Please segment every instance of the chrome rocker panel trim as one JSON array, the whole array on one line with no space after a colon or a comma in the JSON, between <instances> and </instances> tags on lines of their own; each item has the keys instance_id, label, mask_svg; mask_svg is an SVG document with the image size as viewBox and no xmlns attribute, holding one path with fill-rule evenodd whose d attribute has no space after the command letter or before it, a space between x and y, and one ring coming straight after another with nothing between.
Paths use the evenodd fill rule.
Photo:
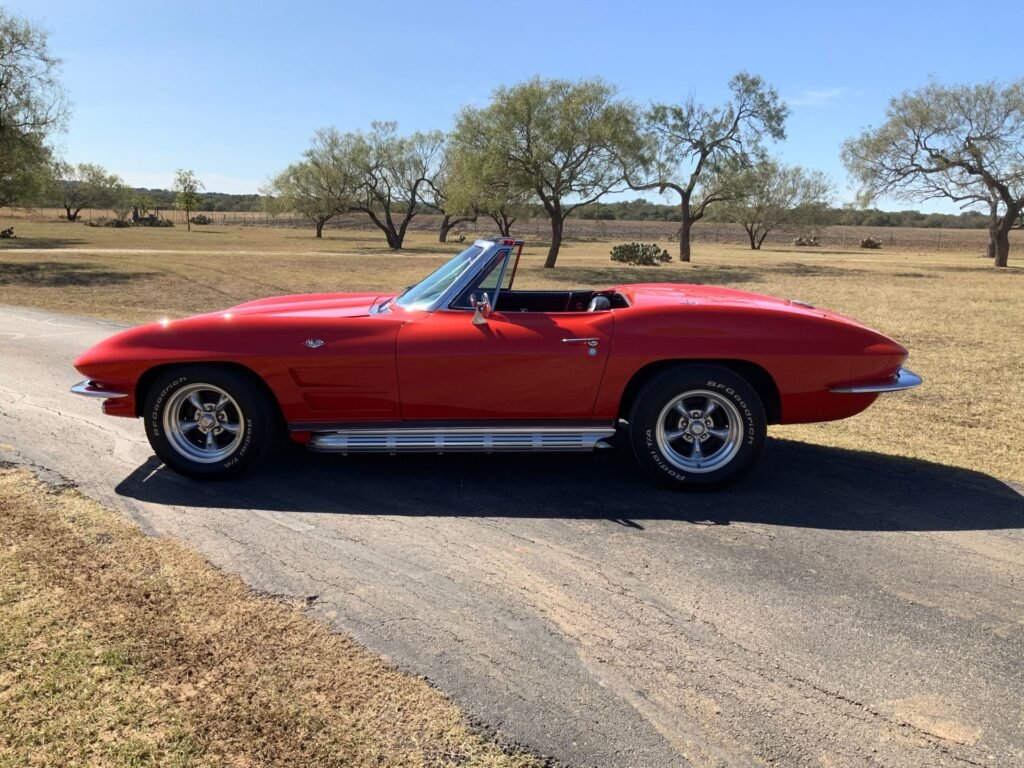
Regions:
<instances>
[{"instance_id":1,"label":"chrome rocker panel trim","mask_svg":"<svg viewBox=\"0 0 1024 768\"><path fill-rule=\"evenodd\" d=\"M319 452L346 453L364 453L533 452L585 452L610 446L603 441L616 435L614 426L588 427L524 427L378 428L356 428L313 434L307 446L311 450Z\"/></svg>"},{"instance_id":2,"label":"chrome rocker panel trim","mask_svg":"<svg viewBox=\"0 0 1024 768\"><path fill-rule=\"evenodd\" d=\"M904 391L914 388L922 383L922 378L911 371L901 368L890 380L878 383L847 386L832 387L830 391L834 393L855 394L868 394Z\"/></svg>"},{"instance_id":3,"label":"chrome rocker panel trim","mask_svg":"<svg viewBox=\"0 0 1024 768\"><path fill-rule=\"evenodd\" d=\"M85 380L74 385L70 388L70 392L79 395L88 397L110 399L127 397L127 393L121 392L116 392L95 387L93 381Z\"/></svg>"}]
</instances>

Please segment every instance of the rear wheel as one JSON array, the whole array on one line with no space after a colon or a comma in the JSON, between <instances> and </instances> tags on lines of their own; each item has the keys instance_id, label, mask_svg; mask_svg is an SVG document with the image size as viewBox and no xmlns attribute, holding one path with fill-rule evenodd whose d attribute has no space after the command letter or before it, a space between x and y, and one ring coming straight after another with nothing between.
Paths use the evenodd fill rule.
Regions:
<instances>
[{"instance_id":1,"label":"rear wheel","mask_svg":"<svg viewBox=\"0 0 1024 768\"><path fill-rule=\"evenodd\" d=\"M155 453L167 466L184 475L199 479L215 479L233 476L241 472L263 455L274 437L275 423L273 412L264 392L243 373L231 369L200 366L189 366L170 370L160 375L151 387L147 396L144 414L148 439Z\"/></svg>"},{"instance_id":2,"label":"rear wheel","mask_svg":"<svg viewBox=\"0 0 1024 768\"><path fill-rule=\"evenodd\" d=\"M639 464L660 483L677 488L720 488L737 481L752 468L762 450L766 435L766 417L763 405L755 389L740 375L728 368L711 365L686 365L663 372L646 384L638 394L630 414L630 441Z\"/></svg>"}]
</instances>

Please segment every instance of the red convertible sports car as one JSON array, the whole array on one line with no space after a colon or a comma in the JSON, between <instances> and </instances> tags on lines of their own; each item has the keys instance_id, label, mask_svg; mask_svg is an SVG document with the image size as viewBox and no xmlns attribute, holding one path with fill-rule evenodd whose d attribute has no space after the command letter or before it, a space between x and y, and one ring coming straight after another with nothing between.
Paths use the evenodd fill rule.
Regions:
<instances>
[{"instance_id":1,"label":"red convertible sports car","mask_svg":"<svg viewBox=\"0 0 1024 768\"><path fill-rule=\"evenodd\" d=\"M846 317L797 302L720 288L674 284L635 284L595 290L537 291L513 288L523 242L510 239L482 239L400 294L316 294L278 297L245 303L224 311L130 328L96 345L74 362L86 379L71 391L102 400L107 415L143 418L153 450L172 469L196 479L233 475L255 462L282 431L312 450L342 453L592 451L624 440L653 478L677 487L721 487L741 477L757 461L769 424L828 421L863 412L881 393L914 388L921 379L901 366L908 353L899 343Z\"/></svg>"}]
</instances>

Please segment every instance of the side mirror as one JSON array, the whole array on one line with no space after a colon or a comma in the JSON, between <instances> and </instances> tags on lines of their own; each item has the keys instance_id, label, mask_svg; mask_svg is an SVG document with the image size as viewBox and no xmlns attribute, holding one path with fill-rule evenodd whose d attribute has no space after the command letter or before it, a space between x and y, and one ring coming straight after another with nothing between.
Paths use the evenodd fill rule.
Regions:
<instances>
[{"instance_id":1,"label":"side mirror","mask_svg":"<svg viewBox=\"0 0 1024 768\"><path fill-rule=\"evenodd\" d=\"M479 299L476 294L471 294L470 299L470 303L474 310L473 319L472 321L474 325L486 325L492 310L488 293L484 292Z\"/></svg>"}]
</instances>

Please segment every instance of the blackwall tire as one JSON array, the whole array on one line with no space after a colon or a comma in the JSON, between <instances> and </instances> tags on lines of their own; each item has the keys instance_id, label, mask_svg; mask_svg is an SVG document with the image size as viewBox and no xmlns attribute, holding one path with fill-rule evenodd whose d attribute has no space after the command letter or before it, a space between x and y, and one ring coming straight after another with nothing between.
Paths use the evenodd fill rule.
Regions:
<instances>
[{"instance_id":1,"label":"blackwall tire","mask_svg":"<svg viewBox=\"0 0 1024 768\"><path fill-rule=\"evenodd\" d=\"M265 392L243 372L211 366L182 366L161 373L153 383L146 396L143 414L148 439L155 453L168 467L185 476L196 479L225 479L239 475L265 455L277 435L275 414Z\"/></svg>"},{"instance_id":2,"label":"blackwall tire","mask_svg":"<svg viewBox=\"0 0 1024 768\"><path fill-rule=\"evenodd\" d=\"M678 366L658 374L643 386L635 400L629 416L630 442L635 456L641 467L659 483L672 488L709 490L728 486L747 474L756 462L763 448L766 437L767 420L763 404L755 389L739 374L724 366L695 364Z\"/></svg>"}]
</instances>

